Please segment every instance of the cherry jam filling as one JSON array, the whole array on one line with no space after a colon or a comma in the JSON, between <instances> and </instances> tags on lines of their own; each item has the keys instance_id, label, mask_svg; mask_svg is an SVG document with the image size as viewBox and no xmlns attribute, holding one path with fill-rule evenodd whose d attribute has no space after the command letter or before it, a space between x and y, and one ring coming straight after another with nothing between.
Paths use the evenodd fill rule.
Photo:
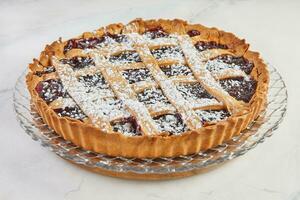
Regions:
<instances>
[{"instance_id":1,"label":"cherry jam filling","mask_svg":"<svg viewBox=\"0 0 300 200\"><path fill-rule=\"evenodd\" d=\"M249 102L255 92L257 86L257 82L253 79L246 80L246 79L242 77L237 77L239 78L232 78L221 80L219 81L221 85L229 94L237 99L237 100L241 100L245 102Z\"/></svg>"},{"instance_id":2,"label":"cherry jam filling","mask_svg":"<svg viewBox=\"0 0 300 200\"><path fill-rule=\"evenodd\" d=\"M98 48L102 46L106 43L108 43L114 41L119 43L127 41L128 38L124 35L118 34L113 34L107 33L101 37L82 38L78 39L72 39L68 41L64 48L64 53L65 53L70 50L75 48L80 49L89 49Z\"/></svg>"},{"instance_id":3,"label":"cherry jam filling","mask_svg":"<svg viewBox=\"0 0 300 200\"><path fill-rule=\"evenodd\" d=\"M120 34L114 34L106 33L103 37L107 38L105 39L107 40L111 39L118 43L120 43L128 41L128 36Z\"/></svg>"},{"instance_id":4,"label":"cherry jam filling","mask_svg":"<svg viewBox=\"0 0 300 200\"><path fill-rule=\"evenodd\" d=\"M143 36L144 35L149 38L152 39L167 37L170 35L168 33L164 31L162 27L154 27L156 28L149 29L145 32L144 32Z\"/></svg>"},{"instance_id":5,"label":"cherry jam filling","mask_svg":"<svg viewBox=\"0 0 300 200\"><path fill-rule=\"evenodd\" d=\"M96 73L98 74L88 75L80 76L78 77L78 81L84 84L85 87L92 89L92 88L103 89L109 89L109 86L105 79L102 75L101 73ZM89 92L91 91L90 89Z\"/></svg>"},{"instance_id":6,"label":"cherry jam filling","mask_svg":"<svg viewBox=\"0 0 300 200\"><path fill-rule=\"evenodd\" d=\"M38 83L35 89L41 98L48 104L60 97L67 97L68 95L63 87L63 86L60 80L49 79L51 80L42 81Z\"/></svg>"},{"instance_id":7,"label":"cherry jam filling","mask_svg":"<svg viewBox=\"0 0 300 200\"><path fill-rule=\"evenodd\" d=\"M189 100L190 98L195 99L200 99L204 98L213 99L214 97L209 94L201 85L200 83L194 83L190 84L181 84L177 85L177 90L179 90L185 99Z\"/></svg>"},{"instance_id":8,"label":"cherry jam filling","mask_svg":"<svg viewBox=\"0 0 300 200\"><path fill-rule=\"evenodd\" d=\"M61 117L68 117L73 118L79 120L81 120L87 117L78 106L74 106L76 107L68 107L56 109L53 110Z\"/></svg>"},{"instance_id":9,"label":"cherry jam filling","mask_svg":"<svg viewBox=\"0 0 300 200\"><path fill-rule=\"evenodd\" d=\"M51 73L56 71L54 67L55 66L46 66L48 67L44 67L43 70L44 71L38 71L34 74L37 76L41 77L42 75Z\"/></svg>"},{"instance_id":10,"label":"cherry jam filling","mask_svg":"<svg viewBox=\"0 0 300 200\"><path fill-rule=\"evenodd\" d=\"M137 121L134 117L130 116L132 117L125 118L120 121L119 121L112 123L111 124L113 128L113 131L118 132L120 132L124 134L124 135L133 136L141 135L141 128Z\"/></svg>"},{"instance_id":11,"label":"cherry jam filling","mask_svg":"<svg viewBox=\"0 0 300 200\"><path fill-rule=\"evenodd\" d=\"M92 37L90 38L84 38L76 39L72 39L68 41L64 48L64 53L65 53L70 50L75 48L76 49L91 49L96 48L101 46L99 45L105 41L104 37L96 38L98 37Z\"/></svg>"},{"instance_id":12,"label":"cherry jam filling","mask_svg":"<svg viewBox=\"0 0 300 200\"><path fill-rule=\"evenodd\" d=\"M248 61L246 58L242 57L237 57L230 55L221 55L215 58L215 59L219 60L227 64L233 64L239 66L241 70L245 72L246 74L250 74L254 66L254 64L253 63Z\"/></svg>"},{"instance_id":13,"label":"cherry jam filling","mask_svg":"<svg viewBox=\"0 0 300 200\"><path fill-rule=\"evenodd\" d=\"M191 37L197 36L201 34L200 31L196 30L190 30L186 33Z\"/></svg>"},{"instance_id":14,"label":"cherry jam filling","mask_svg":"<svg viewBox=\"0 0 300 200\"><path fill-rule=\"evenodd\" d=\"M183 53L181 49L177 46L165 46L160 48L151 50L152 55L157 59L179 59L177 58L182 59L183 57Z\"/></svg>"},{"instance_id":15,"label":"cherry jam filling","mask_svg":"<svg viewBox=\"0 0 300 200\"><path fill-rule=\"evenodd\" d=\"M175 76L183 75L184 76L191 76L192 74L192 72L188 66L175 64L173 65L162 66L161 69L168 77Z\"/></svg>"},{"instance_id":16,"label":"cherry jam filling","mask_svg":"<svg viewBox=\"0 0 300 200\"><path fill-rule=\"evenodd\" d=\"M131 115L129 113L126 109L125 106L124 101L121 100L113 97L114 98L107 98L103 99L103 102L101 102L101 106L99 111L109 118L110 119L114 119L119 116L127 117Z\"/></svg>"},{"instance_id":17,"label":"cherry jam filling","mask_svg":"<svg viewBox=\"0 0 300 200\"><path fill-rule=\"evenodd\" d=\"M139 101L142 102L147 105L152 104L161 103L170 104L168 100L164 95L161 89L151 88L149 89L147 89L139 93L138 94L137 96Z\"/></svg>"},{"instance_id":18,"label":"cherry jam filling","mask_svg":"<svg viewBox=\"0 0 300 200\"><path fill-rule=\"evenodd\" d=\"M93 59L89 57L83 57L77 56L75 57L74 57L70 59L62 59L60 60L63 64L67 64L71 66L74 70L78 70L86 67L92 65L94 66L95 64Z\"/></svg>"},{"instance_id":19,"label":"cherry jam filling","mask_svg":"<svg viewBox=\"0 0 300 200\"><path fill-rule=\"evenodd\" d=\"M177 114L167 114L158 116L154 118L153 119L159 127L160 131L164 132L168 132L171 134L175 135L179 134L188 130L187 126L184 124L180 114L176 113Z\"/></svg>"},{"instance_id":20,"label":"cherry jam filling","mask_svg":"<svg viewBox=\"0 0 300 200\"><path fill-rule=\"evenodd\" d=\"M230 113L226 110L195 110L196 114L200 117L202 122L204 123L209 122L215 122L223 120L229 117L230 115Z\"/></svg>"},{"instance_id":21,"label":"cherry jam filling","mask_svg":"<svg viewBox=\"0 0 300 200\"><path fill-rule=\"evenodd\" d=\"M198 49L198 51L202 52L200 51L204 51L210 49L227 49L229 48L225 45L216 43L217 42L211 41L208 42L200 41L195 44L196 49Z\"/></svg>"},{"instance_id":22,"label":"cherry jam filling","mask_svg":"<svg viewBox=\"0 0 300 200\"><path fill-rule=\"evenodd\" d=\"M140 62L142 61L138 53L134 51L127 51L123 52L117 55L111 56L110 55L109 61L113 63L125 63L123 64L129 63Z\"/></svg>"},{"instance_id":23,"label":"cherry jam filling","mask_svg":"<svg viewBox=\"0 0 300 200\"><path fill-rule=\"evenodd\" d=\"M144 68L140 69L131 69L123 71L122 74L129 83L130 84L143 81L149 80L153 80L153 79L150 72L147 68Z\"/></svg>"}]
</instances>

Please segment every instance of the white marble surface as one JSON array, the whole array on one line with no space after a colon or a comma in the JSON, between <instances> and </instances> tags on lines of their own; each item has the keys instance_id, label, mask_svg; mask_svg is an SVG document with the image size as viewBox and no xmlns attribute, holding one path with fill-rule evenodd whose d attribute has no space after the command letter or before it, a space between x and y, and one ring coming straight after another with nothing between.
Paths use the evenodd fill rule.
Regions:
<instances>
[{"instance_id":1,"label":"white marble surface","mask_svg":"<svg viewBox=\"0 0 300 200\"><path fill-rule=\"evenodd\" d=\"M300 15L300 1L279 1L228 0L218 1L214 0L188 1L173 0L165 1L98 1L94 0L88 1L81 0L69 1L54 0L50 1L34 0L0 0L0 53L1 57L0 92L0 195L0 200L31 199L133 199L206 199L210 200L223 199L241 199L245 200L260 199L264 200L269 199L275 200L284 199L295 200L300 199L300 125L299 120L300 96L299 43L300 29L299 23ZM91 173L78 168L58 157L30 139L19 126L14 115L12 105L12 89L17 78L27 65L42 49L44 44L52 41L61 36L67 38L78 34L86 30L94 30L99 26L114 22L127 22L135 17L154 18L184 18L193 22L197 22L234 32L241 37L247 38L253 49L260 51L263 57L277 67L286 81L289 93L289 105L288 113L284 121L274 135L265 142L245 155L207 173L179 180L150 182L144 181L130 181L107 177Z\"/></svg>"}]
</instances>

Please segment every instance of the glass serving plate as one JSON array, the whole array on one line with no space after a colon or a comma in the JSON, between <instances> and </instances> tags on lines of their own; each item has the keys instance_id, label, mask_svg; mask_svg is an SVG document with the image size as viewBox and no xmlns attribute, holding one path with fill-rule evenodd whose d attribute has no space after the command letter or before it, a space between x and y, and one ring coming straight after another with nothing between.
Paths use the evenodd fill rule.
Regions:
<instances>
[{"instance_id":1,"label":"glass serving plate","mask_svg":"<svg viewBox=\"0 0 300 200\"><path fill-rule=\"evenodd\" d=\"M242 134L223 144L209 150L195 154L170 158L143 159L119 157L113 157L85 150L75 145L59 136L49 127L44 123L31 103L30 98L25 82L25 77L28 71L24 72L17 81L15 87L13 103L17 118L21 126L32 139L40 142L42 146L46 147L61 157L73 163L90 170L107 175L125 178L144 179L162 179L183 177L195 174L242 155L264 141L266 137L270 137L276 129L285 116L287 105L287 90L284 82L281 76L274 67L269 65L270 79L267 107L261 114Z\"/></svg>"}]
</instances>

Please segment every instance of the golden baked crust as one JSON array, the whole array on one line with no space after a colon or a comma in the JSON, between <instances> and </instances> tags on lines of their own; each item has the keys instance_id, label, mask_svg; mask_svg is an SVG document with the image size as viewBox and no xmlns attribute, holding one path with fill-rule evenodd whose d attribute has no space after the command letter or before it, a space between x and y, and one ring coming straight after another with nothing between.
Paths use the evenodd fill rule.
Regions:
<instances>
[{"instance_id":1,"label":"golden baked crust","mask_svg":"<svg viewBox=\"0 0 300 200\"><path fill-rule=\"evenodd\" d=\"M29 65L30 71L26 78L27 85L31 95L32 101L44 121L48 125L64 138L85 149L113 156L135 157L139 158L152 157L170 157L195 153L207 149L211 148L224 142L241 133L259 114L265 106L268 87L269 77L267 67L259 56L259 53L250 51L249 46L245 41L238 38L231 33L221 31L215 28L208 28L198 24L191 25L184 21L179 19L171 20L148 20L136 19L127 25L119 24L112 24L104 28L101 28L94 32L85 32L77 38L82 38L101 37L106 33L115 34L133 32L143 33L147 30L158 27L162 27L165 32L170 33L185 34L191 30L196 30L202 33L192 39L199 41L213 41L227 46L230 53L235 56L242 56L254 64L251 74L252 78L257 81L257 85L256 90L249 103L241 103L241 110L240 110L225 120L177 135L155 135L127 136L113 131L105 132L87 120L80 121L67 117L61 117L40 97L35 89L37 84L41 81L51 78L52 75L35 76L35 73L43 70L44 67L53 65L53 56L59 59L68 58L79 55L83 52L73 49L64 54L64 47L68 41L56 41L46 47L38 59L34 59L33 63Z\"/></svg>"}]
</instances>

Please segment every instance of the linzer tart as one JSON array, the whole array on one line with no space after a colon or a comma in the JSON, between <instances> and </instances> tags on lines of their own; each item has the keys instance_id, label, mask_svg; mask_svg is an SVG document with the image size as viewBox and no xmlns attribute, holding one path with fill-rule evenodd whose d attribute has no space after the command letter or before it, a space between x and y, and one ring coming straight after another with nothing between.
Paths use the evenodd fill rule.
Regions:
<instances>
[{"instance_id":1,"label":"linzer tart","mask_svg":"<svg viewBox=\"0 0 300 200\"><path fill-rule=\"evenodd\" d=\"M257 52L249 51L249 45L231 33L221 31L215 28L208 28L198 24L189 24L185 21L179 20L147 20L137 19L127 24L112 24L92 32L86 32L78 37L64 41L60 39L47 46L38 59L34 59L33 63L29 65L30 71L27 76L27 84L34 105L46 124L65 139L85 149L113 156L136 157L140 158L151 157L171 157L196 153L213 147L229 140L234 136L240 134L260 113L265 106L269 78L267 68Z\"/></svg>"}]
</instances>

